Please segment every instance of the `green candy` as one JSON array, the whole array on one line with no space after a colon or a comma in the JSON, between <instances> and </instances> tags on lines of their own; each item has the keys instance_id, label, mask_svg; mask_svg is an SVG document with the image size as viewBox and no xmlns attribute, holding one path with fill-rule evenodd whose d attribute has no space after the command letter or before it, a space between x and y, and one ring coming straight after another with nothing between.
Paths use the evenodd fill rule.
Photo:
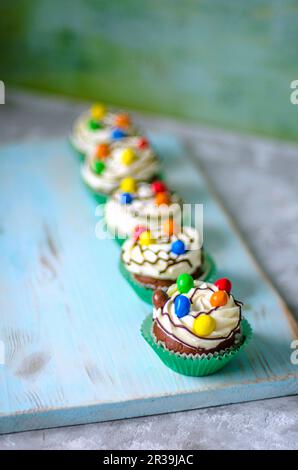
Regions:
<instances>
[{"instance_id":1,"label":"green candy","mask_svg":"<svg viewBox=\"0 0 298 470\"><path fill-rule=\"evenodd\" d=\"M92 130L97 130L101 128L102 128L102 124L97 120L93 119L90 119L88 122L88 127Z\"/></svg>"},{"instance_id":2,"label":"green candy","mask_svg":"<svg viewBox=\"0 0 298 470\"><path fill-rule=\"evenodd\" d=\"M194 284L194 281L191 275L186 273L182 274L180 274L177 279L177 287L179 292L182 293L188 293L191 288L193 288Z\"/></svg>"},{"instance_id":3,"label":"green candy","mask_svg":"<svg viewBox=\"0 0 298 470\"><path fill-rule=\"evenodd\" d=\"M105 170L105 165L102 161L98 160L94 160L91 164L91 169L92 167L93 172L99 175L100 174Z\"/></svg>"}]
</instances>

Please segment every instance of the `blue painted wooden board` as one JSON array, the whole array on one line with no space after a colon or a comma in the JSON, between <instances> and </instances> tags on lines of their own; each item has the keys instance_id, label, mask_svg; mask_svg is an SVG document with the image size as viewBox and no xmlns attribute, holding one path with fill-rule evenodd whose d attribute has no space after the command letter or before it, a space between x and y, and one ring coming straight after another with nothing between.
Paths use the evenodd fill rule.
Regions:
<instances>
[{"instance_id":1,"label":"blue painted wooden board","mask_svg":"<svg viewBox=\"0 0 298 470\"><path fill-rule=\"evenodd\" d=\"M0 339L4 342L6 353L5 364L0 366L0 433L130 417L294 394L298 391L298 368L290 363L290 344L297 332L293 318L261 274L211 194L195 163L187 158L187 153L175 139L164 136L155 136L154 141L165 162L167 180L189 202L204 203L205 246L214 256L220 268L219 276L224 274L234 280L235 294L246 303L245 313L256 333L248 349L220 373L206 378L191 378L178 375L163 365L139 334L140 323L150 309L133 292L118 271L119 246L111 240L98 240L95 236L95 203L80 181L78 165L64 139L4 147L0 152Z\"/></svg>"}]
</instances>

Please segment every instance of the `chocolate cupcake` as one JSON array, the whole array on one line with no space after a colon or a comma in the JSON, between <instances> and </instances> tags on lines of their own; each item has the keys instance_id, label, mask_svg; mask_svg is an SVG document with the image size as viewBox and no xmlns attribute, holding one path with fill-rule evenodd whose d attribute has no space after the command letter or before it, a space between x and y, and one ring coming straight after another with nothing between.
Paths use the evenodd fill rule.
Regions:
<instances>
[{"instance_id":1,"label":"chocolate cupcake","mask_svg":"<svg viewBox=\"0 0 298 470\"><path fill-rule=\"evenodd\" d=\"M227 290L219 290L217 283L223 283L223 279L214 284L198 281L194 281L192 277L185 273L178 277L177 282L170 290L171 294L162 307L156 298L158 297L158 290L154 293L153 332L156 341L161 341L167 349L176 352L196 355L212 353L226 349L238 342L241 336L240 328L241 318L241 303L236 300L230 292L230 282L225 280Z\"/></svg>"},{"instance_id":2,"label":"chocolate cupcake","mask_svg":"<svg viewBox=\"0 0 298 470\"><path fill-rule=\"evenodd\" d=\"M108 109L103 105L99 103L92 105L89 110L81 114L75 122L73 128L70 138L70 140L75 150L83 157L90 152L101 143L109 143L136 134L136 130L132 123L129 114Z\"/></svg>"},{"instance_id":3,"label":"chocolate cupcake","mask_svg":"<svg viewBox=\"0 0 298 470\"><path fill-rule=\"evenodd\" d=\"M137 182L133 177L128 177L121 181L120 187L110 197L105 207L105 218L107 226L110 232L116 236L118 240L125 240L128 236L132 236L137 226L142 227L148 227L151 232L160 231L163 223L171 217L177 225L181 225L182 207L182 202L180 197L175 193L171 192L163 181L155 180L151 183L143 182Z\"/></svg>"},{"instance_id":4,"label":"chocolate cupcake","mask_svg":"<svg viewBox=\"0 0 298 470\"><path fill-rule=\"evenodd\" d=\"M159 168L158 160L148 141L141 137L126 137L122 139L114 141L109 144L103 143L94 148L87 156L82 166L81 173L83 180L93 193L98 195L105 199L114 191L119 187L121 180L128 177L132 177L137 181L150 181L157 175Z\"/></svg>"},{"instance_id":5,"label":"chocolate cupcake","mask_svg":"<svg viewBox=\"0 0 298 470\"><path fill-rule=\"evenodd\" d=\"M145 227L137 227L136 231L132 237L125 241L122 247L121 260L121 271L132 286L143 299L150 303L153 290L160 287L164 289L170 286L177 278L180 274L185 272L191 275L196 279L209 279L214 273L214 264L210 256L206 255L201 246L201 242L199 234L197 230L191 227L176 228L172 220L168 220L163 227L163 232L152 233Z\"/></svg>"},{"instance_id":6,"label":"chocolate cupcake","mask_svg":"<svg viewBox=\"0 0 298 470\"><path fill-rule=\"evenodd\" d=\"M163 361L167 365L178 372L188 375L206 375L217 371L233 358L247 342L251 335L251 329L248 323L242 317L241 309L242 303L235 299L231 292L231 282L227 279L220 279L213 284L193 279L189 274L183 273L177 278L177 283L173 285L165 292L156 289L153 296L153 318L147 318L143 324L142 331L144 337Z\"/></svg>"}]
</instances>

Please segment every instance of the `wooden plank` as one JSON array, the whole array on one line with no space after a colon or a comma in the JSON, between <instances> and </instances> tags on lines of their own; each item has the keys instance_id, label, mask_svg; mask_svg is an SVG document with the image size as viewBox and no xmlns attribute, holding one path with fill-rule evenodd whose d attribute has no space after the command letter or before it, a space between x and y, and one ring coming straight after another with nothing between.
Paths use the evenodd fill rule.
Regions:
<instances>
[{"instance_id":1,"label":"wooden plank","mask_svg":"<svg viewBox=\"0 0 298 470\"><path fill-rule=\"evenodd\" d=\"M0 152L1 195L0 202L0 313L0 340L4 341L7 361L0 368L0 433L122 418L293 394L298 393L297 368L290 361L294 319L286 313L276 294L260 273L213 197L195 164L186 157L185 149L173 138L156 134L154 142L165 163L166 178L170 185L179 191L187 202L202 202L204 206L205 246L214 256L219 267L219 275L226 275L234 281L235 293L246 302L245 314L255 329L254 339L244 354L217 375L199 379L181 376L164 367L139 334L140 323L150 309L131 290L118 271L119 247L111 240L98 240L94 233L96 223L95 204L80 182L78 167L64 139L6 146Z\"/></svg>"}]
</instances>

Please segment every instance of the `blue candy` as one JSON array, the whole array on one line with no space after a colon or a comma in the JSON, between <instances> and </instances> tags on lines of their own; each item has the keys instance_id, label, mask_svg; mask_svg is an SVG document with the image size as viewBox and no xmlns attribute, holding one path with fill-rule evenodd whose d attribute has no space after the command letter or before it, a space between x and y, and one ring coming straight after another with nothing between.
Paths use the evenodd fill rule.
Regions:
<instances>
[{"instance_id":1,"label":"blue candy","mask_svg":"<svg viewBox=\"0 0 298 470\"><path fill-rule=\"evenodd\" d=\"M120 197L120 203L123 204L131 204L133 200L133 196L130 193L126 192L124 193L122 193Z\"/></svg>"},{"instance_id":2,"label":"blue candy","mask_svg":"<svg viewBox=\"0 0 298 470\"><path fill-rule=\"evenodd\" d=\"M113 128L112 135L112 139L118 140L119 139L126 137L127 135L123 130L119 128L115 128L114 130Z\"/></svg>"},{"instance_id":3,"label":"blue candy","mask_svg":"<svg viewBox=\"0 0 298 470\"><path fill-rule=\"evenodd\" d=\"M180 255L186 252L186 250L184 242L181 240L176 240L176 241L172 243L171 250L174 254L179 255Z\"/></svg>"},{"instance_id":4,"label":"blue candy","mask_svg":"<svg viewBox=\"0 0 298 470\"><path fill-rule=\"evenodd\" d=\"M175 298L174 303L175 309L175 313L179 319L183 317L189 313L190 309L191 302L190 302L189 298L183 295L179 295Z\"/></svg>"}]
</instances>

